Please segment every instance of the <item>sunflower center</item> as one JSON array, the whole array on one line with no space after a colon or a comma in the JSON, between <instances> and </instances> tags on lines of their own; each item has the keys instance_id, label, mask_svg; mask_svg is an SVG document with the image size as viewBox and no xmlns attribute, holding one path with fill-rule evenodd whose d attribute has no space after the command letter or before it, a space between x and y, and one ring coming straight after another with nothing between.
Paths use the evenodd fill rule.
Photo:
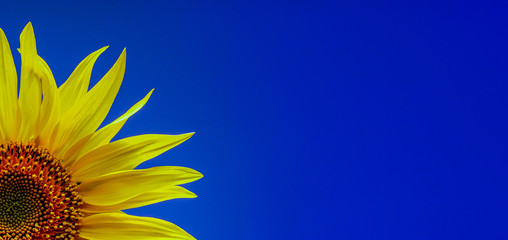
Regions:
<instances>
[{"instance_id":1,"label":"sunflower center","mask_svg":"<svg viewBox=\"0 0 508 240\"><path fill-rule=\"evenodd\" d=\"M0 144L0 239L73 239L79 233L80 222L83 217L80 208L83 203L76 190L77 184L71 180L69 173L61 166L60 162L51 156L46 149L30 144L8 143L10 144Z\"/></svg>"}]
</instances>

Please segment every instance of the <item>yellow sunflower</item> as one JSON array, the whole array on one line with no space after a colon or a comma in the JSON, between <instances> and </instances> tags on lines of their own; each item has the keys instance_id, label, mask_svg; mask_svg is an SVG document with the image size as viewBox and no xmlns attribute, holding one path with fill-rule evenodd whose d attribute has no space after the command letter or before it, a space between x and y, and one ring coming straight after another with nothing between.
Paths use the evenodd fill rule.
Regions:
<instances>
[{"instance_id":1,"label":"yellow sunflower","mask_svg":"<svg viewBox=\"0 0 508 240\"><path fill-rule=\"evenodd\" d=\"M155 218L127 215L120 210L139 207L175 198L192 198L197 196L179 185L202 178L200 173L192 169L173 166L163 166L144 169L135 169L139 164L160 154L190 138L194 133L174 135L151 134L135 136L111 142L116 133L120 130L128 118L145 105L153 90L116 120L99 129L113 102L123 79L127 54L124 50L114 65L92 89L88 91L92 68L96 60L106 47L93 52L80 63L65 83L57 87L50 68L37 53L32 25L28 23L20 37L21 68L19 94L16 70L5 34L0 30L0 239L88 239L92 240L143 239L195 239L174 224Z\"/></svg>"}]
</instances>

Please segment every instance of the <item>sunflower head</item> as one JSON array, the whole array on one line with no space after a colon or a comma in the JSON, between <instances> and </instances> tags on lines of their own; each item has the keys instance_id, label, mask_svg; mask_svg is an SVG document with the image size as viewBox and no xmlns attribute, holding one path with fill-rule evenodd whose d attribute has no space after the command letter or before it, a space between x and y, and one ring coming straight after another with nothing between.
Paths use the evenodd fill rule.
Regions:
<instances>
[{"instance_id":1,"label":"sunflower head","mask_svg":"<svg viewBox=\"0 0 508 240\"><path fill-rule=\"evenodd\" d=\"M81 210L83 202L77 191L77 184L71 180L70 174L61 166L60 162L51 156L46 149L38 147L34 144L25 145L12 142L7 144L0 144L0 190L0 235L7 236L34 236L39 235L47 238L59 236L63 239L72 238L79 230L80 222L84 216Z\"/></svg>"},{"instance_id":2,"label":"sunflower head","mask_svg":"<svg viewBox=\"0 0 508 240\"><path fill-rule=\"evenodd\" d=\"M21 71L18 79L9 44L4 33L0 28L0 239L88 239L92 240L125 239L195 239L174 224L156 218L133 216L121 212L121 210L139 207L175 198L192 198L197 196L179 185L199 179L203 176L193 169L173 166L164 166L145 169L134 169L141 163L157 156L191 137L193 133L175 135L147 134L111 141L128 119L145 105L153 90L117 119L99 129L115 98L123 79L125 69L126 55L125 49L114 65L95 86L89 90L90 75L95 62L106 47L97 50L84 59L61 86L57 87L49 66L37 53L33 28L29 22L20 36Z\"/></svg>"}]
</instances>

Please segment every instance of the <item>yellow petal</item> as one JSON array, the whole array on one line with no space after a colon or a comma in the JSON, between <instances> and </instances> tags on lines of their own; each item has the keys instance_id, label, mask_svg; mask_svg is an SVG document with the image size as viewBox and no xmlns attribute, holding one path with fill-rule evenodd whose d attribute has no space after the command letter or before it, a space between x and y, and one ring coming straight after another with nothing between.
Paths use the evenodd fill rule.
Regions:
<instances>
[{"instance_id":1,"label":"yellow petal","mask_svg":"<svg viewBox=\"0 0 508 240\"><path fill-rule=\"evenodd\" d=\"M60 96L65 100L62 104L62 112L65 112L85 94L88 90L91 74L94 65L97 59L108 47L106 46L92 53L83 60L75 69L64 84L58 89Z\"/></svg>"},{"instance_id":2,"label":"yellow petal","mask_svg":"<svg viewBox=\"0 0 508 240\"><path fill-rule=\"evenodd\" d=\"M81 158L70 168L76 181L83 181L112 172L133 169L141 163L155 157L168 150L178 145L191 137L195 133L186 133L188 134L174 135L146 134L122 139L102 146L90 152Z\"/></svg>"},{"instance_id":3,"label":"yellow petal","mask_svg":"<svg viewBox=\"0 0 508 240\"><path fill-rule=\"evenodd\" d=\"M72 146L81 139L94 132L100 125L106 116L113 102L120 87L124 75L126 59L126 52L124 50L114 65L98 83L88 92L82 97L63 115L59 124L58 132L52 142L51 152L58 156L63 156L68 148Z\"/></svg>"},{"instance_id":4,"label":"yellow petal","mask_svg":"<svg viewBox=\"0 0 508 240\"><path fill-rule=\"evenodd\" d=\"M21 34L20 39L20 43L21 61L22 59L20 82L19 104L21 112L21 125L18 140L25 141L34 137L36 124L38 117L42 98L41 87L41 83L35 74L35 67L38 61L38 54L37 56L35 37L31 23L28 23Z\"/></svg>"},{"instance_id":5,"label":"yellow petal","mask_svg":"<svg viewBox=\"0 0 508 240\"><path fill-rule=\"evenodd\" d=\"M121 171L109 174L87 181L83 182L78 186L78 190L86 203L94 205L103 206L118 204L141 194L163 188L165 186L178 185L194 181L202 177L202 174L190 168L171 166L162 166L146 169Z\"/></svg>"},{"instance_id":6,"label":"yellow petal","mask_svg":"<svg viewBox=\"0 0 508 240\"><path fill-rule=\"evenodd\" d=\"M112 138L116 135L123 126L127 120L144 106L150 97L153 91L153 88L143 99L134 105L125 113L114 121L99 130L95 132L90 134L89 137L84 138L77 143L69 149L64 157L65 160L64 163L65 166L72 166L75 162L79 158L98 147L110 142Z\"/></svg>"},{"instance_id":7,"label":"yellow petal","mask_svg":"<svg viewBox=\"0 0 508 240\"><path fill-rule=\"evenodd\" d=\"M60 104L61 104L55 80L51 71L48 65L43 59L39 57L39 61L36 70L36 74L42 81L42 87L43 99L40 111L39 120L38 118L36 133L39 133L38 139L41 145L47 147L51 144L50 139L52 133L54 128L58 121L60 116Z\"/></svg>"},{"instance_id":8,"label":"yellow petal","mask_svg":"<svg viewBox=\"0 0 508 240\"><path fill-rule=\"evenodd\" d=\"M0 96L2 96L2 101L0 101L0 132L2 140L8 141L15 140L19 129L19 113L17 97L17 75L16 70L8 41L2 29L0 29Z\"/></svg>"},{"instance_id":9,"label":"yellow petal","mask_svg":"<svg viewBox=\"0 0 508 240\"><path fill-rule=\"evenodd\" d=\"M82 225L79 236L91 240L116 240L120 239L127 240L165 240L169 239L182 240L191 240L196 239L177 226L169 222L155 218L134 216L122 213L103 213L90 216L83 219Z\"/></svg>"},{"instance_id":10,"label":"yellow petal","mask_svg":"<svg viewBox=\"0 0 508 240\"><path fill-rule=\"evenodd\" d=\"M166 187L152 191L147 192L132 198L120 203L114 205L104 206L99 206L88 204L84 204L83 210L87 212L110 212L140 207L156 203L173 199L182 198L193 198L197 197L195 194L189 191L182 187L178 186L170 186Z\"/></svg>"}]
</instances>

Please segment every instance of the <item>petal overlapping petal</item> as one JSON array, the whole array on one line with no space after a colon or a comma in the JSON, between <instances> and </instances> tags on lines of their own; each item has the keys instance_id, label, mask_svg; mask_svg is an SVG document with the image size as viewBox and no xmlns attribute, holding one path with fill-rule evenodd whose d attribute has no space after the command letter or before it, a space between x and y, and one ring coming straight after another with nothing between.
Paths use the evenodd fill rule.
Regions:
<instances>
[{"instance_id":1,"label":"petal overlapping petal","mask_svg":"<svg viewBox=\"0 0 508 240\"><path fill-rule=\"evenodd\" d=\"M64 156L67 149L71 147L80 140L96 130L104 120L114 100L122 82L125 70L126 58L126 51L124 50L114 65L98 83L88 92L79 99L68 111L64 113L59 123L58 131L52 135L52 144L50 151L55 153L59 157Z\"/></svg>"},{"instance_id":2,"label":"petal overlapping petal","mask_svg":"<svg viewBox=\"0 0 508 240\"><path fill-rule=\"evenodd\" d=\"M174 135L146 134L122 139L105 145L90 152L81 158L70 168L76 181L83 181L112 172L133 169L141 163L147 160L151 159L189 139L195 133L186 133L188 134Z\"/></svg>"},{"instance_id":3,"label":"petal overlapping petal","mask_svg":"<svg viewBox=\"0 0 508 240\"><path fill-rule=\"evenodd\" d=\"M89 212L111 212L140 207L156 203L173 199L182 198L193 198L197 197L195 194L182 187L178 186L171 186L143 193L139 195L117 204L105 206L100 206L88 204L85 204L84 211Z\"/></svg>"},{"instance_id":4,"label":"petal overlapping petal","mask_svg":"<svg viewBox=\"0 0 508 240\"><path fill-rule=\"evenodd\" d=\"M82 139L67 151L64 157L67 161L63 164L69 167L73 166L76 160L98 147L110 142L113 137L118 133L128 119L142 108L146 103L150 97L153 91L153 88L145 97L134 105L126 112L114 121L95 132L92 133L88 136Z\"/></svg>"},{"instance_id":5,"label":"petal overlapping petal","mask_svg":"<svg viewBox=\"0 0 508 240\"><path fill-rule=\"evenodd\" d=\"M141 239L146 240L165 240L169 239L180 240L194 240L195 238L177 226L169 222L160 219L148 217L141 217L129 215L122 213L104 213L100 214L97 214L87 217L83 220L80 236L90 240L115 240L119 239L130 240L137 240Z\"/></svg>"},{"instance_id":6,"label":"petal overlapping petal","mask_svg":"<svg viewBox=\"0 0 508 240\"><path fill-rule=\"evenodd\" d=\"M106 46L88 55L85 59L81 61L66 81L58 89L59 93L63 99L66 99L62 103L62 112L65 112L77 102L83 95L87 93L89 85L91 75L93 67L97 59L108 47Z\"/></svg>"},{"instance_id":7,"label":"petal overlapping petal","mask_svg":"<svg viewBox=\"0 0 508 240\"><path fill-rule=\"evenodd\" d=\"M49 140L56 124L57 124L60 118L60 105L61 103L55 80L51 71L48 65L40 56L36 70L36 74L41 80L42 86L42 90L43 98L41 106L40 113L36 127L36 134L38 134L37 138L42 146L48 146L51 144Z\"/></svg>"},{"instance_id":8,"label":"petal overlapping petal","mask_svg":"<svg viewBox=\"0 0 508 240\"><path fill-rule=\"evenodd\" d=\"M34 138L36 130L36 124L38 119L42 97L41 82L36 74L36 67L38 64L38 56L37 54L35 37L31 23L28 23L20 35L20 44L21 62L22 60L21 69L19 99L19 105L21 112L21 124L18 139L20 141L26 141Z\"/></svg>"},{"instance_id":9,"label":"petal overlapping petal","mask_svg":"<svg viewBox=\"0 0 508 240\"><path fill-rule=\"evenodd\" d=\"M101 176L91 180L83 182L79 185L78 190L86 203L99 206L104 206L118 204L134 197L138 196L143 193L160 189L166 186L178 185L194 181L201 178L204 175L194 170L189 168L173 166L161 166L147 169L121 171Z\"/></svg>"},{"instance_id":10,"label":"petal overlapping petal","mask_svg":"<svg viewBox=\"0 0 508 240\"><path fill-rule=\"evenodd\" d=\"M19 112L17 92L17 74L9 44L3 30L0 29L0 77L3 81L0 81L0 96L2 97L2 101L0 101L0 136L2 140L7 141L16 139L19 129Z\"/></svg>"}]
</instances>

